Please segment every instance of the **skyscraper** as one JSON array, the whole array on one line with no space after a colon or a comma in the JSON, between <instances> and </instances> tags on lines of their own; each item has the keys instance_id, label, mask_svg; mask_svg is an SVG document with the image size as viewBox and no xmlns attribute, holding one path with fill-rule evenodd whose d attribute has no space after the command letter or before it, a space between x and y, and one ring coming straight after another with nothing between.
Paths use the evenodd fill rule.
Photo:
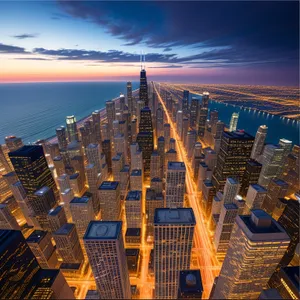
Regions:
<instances>
[{"instance_id":1,"label":"skyscraper","mask_svg":"<svg viewBox=\"0 0 300 300\"><path fill-rule=\"evenodd\" d=\"M120 186L119 182L115 181L103 181L101 185L99 186L98 191L98 192L100 203L101 214L102 220L114 221L119 220L120 216L121 209L120 196Z\"/></svg>"},{"instance_id":2,"label":"skyscraper","mask_svg":"<svg viewBox=\"0 0 300 300\"><path fill-rule=\"evenodd\" d=\"M89 164L94 164L96 167L98 173L102 172L101 171L101 152L100 145L98 144L90 144L85 148L87 159Z\"/></svg>"},{"instance_id":3,"label":"skyscraper","mask_svg":"<svg viewBox=\"0 0 300 300\"><path fill-rule=\"evenodd\" d=\"M235 111L232 115L230 122L229 129L230 132L236 131L237 129L238 120L239 116L239 113L235 113Z\"/></svg>"},{"instance_id":4,"label":"skyscraper","mask_svg":"<svg viewBox=\"0 0 300 300\"><path fill-rule=\"evenodd\" d=\"M284 181L279 179L274 179L270 181L270 182L267 189L268 191L266 196L262 205L262 209L266 211L268 214L272 215L275 208L277 202L279 198L283 198L286 196L288 188L288 184Z\"/></svg>"},{"instance_id":5,"label":"skyscraper","mask_svg":"<svg viewBox=\"0 0 300 300\"><path fill-rule=\"evenodd\" d=\"M122 222L102 221L92 221L89 225L84 237L84 242L86 250L91 266L99 293L102 299L131 299L131 293L128 270L125 253L122 231Z\"/></svg>"},{"instance_id":6,"label":"skyscraper","mask_svg":"<svg viewBox=\"0 0 300 300\"><path fill-rule=\"evenodd\" d=\"M74 141L78 141L78 132L77 128L76 119L74 115L70 116L67 116L66 119L66 124L68 136L68 141L70 142Z\"/></svg>"},{"instance_id":7,"label":"skyscraper","mask_svg":"<svg viewBox=\"0 0 300 300\"><path fill-rule=\"evenodd\" d=\"M127 96L128 110L131 115L134 115L135 113L135 108L133 104L132 88L132 84L131 82L127 82Z\"/></svg>"},{"instance_id":8,"label":"skyscraper","mask_svg":"<svg viewBox=\"0 0 300 300\"><path fill-rule=\"evenodd\" d=\"M238 181L234 178L229 177L226 179L226 183L225 185L223 194L224 204L230 203L234 203L234 200L239 191L240 185Z\"/></svg>"},{"instance_id":9,"label":"skyscraper","mask_svg":"<svg viewBox=\"0 0 300 300\"><path fill-rule=\"evenodd\" d=\"M67 219L64 207L61 205L59 205L49 211L47 216L48 224L49 231L53 232L57 230L62 226L67 223Z\"/></svg>"},{"instance_id":10,"label":"skyscraper","mask_svg":"<svg viewBox=\"0 0 300 300\"><path fill-rule=\"evenodd\" d=\"M67 143L68 143L67 141L66 130L64 126L59 126L61 127L56 128L56 134L59 147L59 149L66 149L67 147Z\"/></svg>"},{"instance_id":11,"label":"skyscraper","mask_svg":"<svg viewBox=\"0 0 300 300\"><path fill-rule=\"evenodd\" d=\"M258 129L255 138L254 143L251 154L251 158L255 160L257 160L262 153L263 151L265 140L267 135L268 127L265 125L261 125Z\"/></svg>"},{"instance_id":12,"label":"skyscraper","mask_svg":"<svg viewBox=\"0 0 300 300\"><path fill-rule=\"evenodd\" d=\"M247 161L245 171L243 176L241 180L241 185L240 194L241 196L245 196L246 195L250 184L257 184L259 179L260 174L262 167L262 165L258 162L256 160L250 159L251 160Z\"/></svg>"},{"instance_id":13,"label":"skyscraper","mask_svg":"<svg viewBox=\"0 0 300 300\"><path fill-rule=\"evenodd\" d=\"M27 243L38 261L39 265L44 269L47 269L56 268L58 263L56 252L51 240L51 235L49 232L40 230L34 230L26 240Z\"/></svg>"},{"instance_id":14,"label":"skyscraper","mask_svg":"<svg viewBox=\"0 0 300 300\"><path fill-rule=\"evenodd\" d=\"M149 107L148 106L148 87L147 83L146 70L143 68L140 73L140 84L139 95L139 99L142 101L144 101L145 106Z\"/></svg>"},{"instance_id":15,"label":"skyscraper","mask_svg":"<svg viewBox=\"0 0 300 300\"><path fill-rule=\"evenodd\" d=\"M50 210L56 206L57 202L54 193L52 189L46 186L38 190L34 193L35 199L31 201L29 201L30 206L31 206L35 216L39 223L39 224L43 229L48 230L49 228L47 215L49 211Z\"/></svg>"},{"instance_id":16,"label":"skyscraper","mask_svg":"<svg viewBox=\"0 0 300 300\"><path fill-rule=\"evenodd\" d=\"M175 299L177 296L179 274L181 270L189 269L190 267L191 252L193 239L194 229L196 223L193 211L191 208L179 208L175 209L163 208L158 208L155 210L154 223L154 261L155 283L155 299Z\"/></svg>"},{"instance_id":17,"label":"skyscraper","mask_svg":"<svg viewBox=\"0 0 300 300\"><path fill-rule=\"evenodd\" d=\"M108 126L109 133L110 135L112 134L113 126L113 122L115 119L116 118L115 103L114 101L106 101L106 111Z\"/></svg>"},{"instance_id":18,"label":"skyscraper","mask_svg":"<svg viewBox=\"0 0 300 300\"><path fill-rule=\"evenodd\" d=\"M0 299L21 299L24 291L30 284L30 279L37 273L40 268L39 264L26 242L21 232L16 230L0 230L0 247L1 265L0 288Z\"/></svg>"},{"instance_id":19,"label":"skyscraper","mask_svg":"<svg viewBox=\"0 0 300 300\"><path fill-rule=\"evenodd\" d=\"M24 145L21 138L14 136L9 136L5 137L5 143L10 152L15 151L19 149L24 146Z\"/></svg>"},{"instance_id":20,"label":"skyscraper","mask_svg":"<svg viewBox=\"0 0 300 300\"><path fill-rule=\"evenodd\" d=\"M94 220L94 212L93 207L92 196L89 192L88 194L83 195L83 197L75 197L70 203L70 209L73 221L75 224L79 238L82 239L87 229L88 225L90 221Z\"/></svg>"},{"instance_id":21,"label":"skyscraper","mask_svg":"<svg viewBox=\"0 0 300 300\"><path fill-rule=\"evenodd\" d=\"M237 216L233 231L231 236L227 253L211 299L257 299L262 290L266 285L269 279L287 248L290 240L286 233L278 223L262 210L253 210L251 215L243 215Z\"/></svg>"},{"instance_id":22,"label":"skyscraper","mask_svg":"<svg viewBox=\"0 0 300 300\"><path fill-rule=\"evenodd\" d=\"M188 114L189 110L189 92L188 90L184 90L183 93L182 106L183 114L186 115Z\"/></svg>"},{"instance_id":23,"label":"skyscraper","mask_svg":"<svg viewBox=\"0 0 300 300\"><path fill-rule=\"evenodd\" d=\"M101 132L101 117L100 112L99 110L95 110L92 114L93 131L93 135L96 143L101 144L102 139Z\"/></svg>"},{"instance_id":24,"label":"skyscraper","mask_svg":"<svg viewBox=\"0 0 300 300\"><path fill-rule=\"evenodd\" d=\"M130 190L127 195L125 204L126 216L127 228L142 228L142 191L134 190Z\"/></svg>"},{"instance_id":25,"label":"skyscraper","mask_svg":"<svg viewBox=\"0 0 300 300\"><path fill-rule=\"evenodd\" d=\"M167 170L166 183L166 207L172 208L173 207L183 207L184 201L185 188L185 184L186 168L184 162L168 162Z\"/></svg>"},{"instance_id":26,"label":"skyscraper","mask_svg":"<svg viewBox=\"0 0 300 300\"><path fill-rule=\"evenodd\" d=\"M190 113L190 127L195 128L196 128L196 126L199 114L200 104L200 100L198 98L194 97L192 97L191 102L189 113Z\"/></svg>"},{"instance_id":27,"label":"skyscraper","mask_svg":"<svg viewBox=\"0 0 300 300\"><path fill-rule=\"evenodd\" d=\"M21 229L15 218L11 213L7 205L0 203L0 229L6 229L17 230L21 230Z\"/></svg>"},{"instance_id":28,"label":"skyscraper","mask_svg":"<svg viewBox=\"0 0 300 300\"><path fill-rule=\"evenodd\" d=\"M260 160L263 166L262 167L258 182L261 186L267 187L271 180L276 177L280 168L283 158L283 149L278 145L269 144L264 147L264 150Z\"/></svg>"},{"instance_id":29,"label":"skyscraper","mask_svg":"<svg viewBox=\"0 0 300 300\"><path fill-rule=\"evenodd\" d=\"M164 132L164 127L163 129L164 123L164 110L160 107L159 106L156 112L156 136L158 137L163 136Z\"/></svg>"},{"instance_id":30,"label":"skyscraper","mask_svg":"<svg viewBox=\"0 0 300 300\"><path fill-rule=\"evenodd\" d=\"M151 155L153 151L154 147L153 142L153 133L151 132L139 132L137 136L137 142L142 153L144 164L144 172L146 177L148 177L150 174L150 165Z\"/></svg>"},{"instance_id":31,"label":"skyscraper","mask_svg":"<svg viewBox=\"0 0 300 300\"><path fill-rule=\"evenodd\" d=\"M236 204L234 203L225 203L221 208L221 210L219 218L214 237L214 243L216 251L216 254L219 261L223 261L227 251L232 230L235 220L236 217L238 213L238 208Z\"/></svg>"},{"instance_id":32,"label":"skyscraper","mask_svg":"<svg viewBox=\"0 0 300 300\"><path fill-rule=\"evenodd\" d=\"M92 194L92 201L94 213L96 215L99 213L100 209L100 204L98 192L98 186L100 178L99 172L98 174L95 164L88 164L85 169L87 177L87 181L89 188L89 190Z\"/></svg>"},{"instance_id":33,"label":"skyscraper","mask_svg":"<svg viewBox=\"0 0 300 300\"><path fill-rule=\"evenodd\" d=\"M177 299L202 299L203 288L200 270L182 270L184 271L180 271L179 280L179 284L178 295Z\"/></svg>"},{"instance_id":34,"label":"skyscraper","mask_svg":"<svg viewBox=\"0 0 300 300\"><path fill-rule=\"evenodd\" d=\"M245 214L250 213L250 210L255 209L261 209L262 205L263 202L267 193L267 190L263 187L257 184L251 184L249 187L246 197Z\"/></svg>"},{"instance_id":35,"label":"skyscraper","mask_svg":"<svg viewBox=\"0 0 300 300\"><path fill-rule=\"evenodd\" d=\"M208 108L203 106L202 105L199 112L198 121L198 126L197 130L198 136L203 138L205 133L206 121L207 121L208 113Z\"/></svg>"},{"instance_id":36,"label":"skyscraper","mask_svg":"<svg viewBox=\"0 0 300 300\"><path fill-rule=\"evenodd\" d=\"M153 151L155 152L152 152L150 166L150 179L157 178L155 177L161 178L160 160L160 156L158 152L157 151Z\"/></svg>"},{"instance_id":37,"label":"skyscraper","mask_svg":"<svg viewBox=\"0 0 300 300\"><path fill-rule=\"evenodd\" d=\"M50 170L48 167L46 159L44 155L43 148L42 146L34 145L27 145L15 151L9 153L10 159L14 167L16 173L26 192L29 202L35 201L36 197L34 194L36 191L44 186L46 186L53 189L55 195L58 195L58 191Z\"/></svg>"},{"instance_id":38,"label":"skyscraper","mask_svg":"<svg viewBox=\"0 0 300 300\"><path fill-rule=\"evenodd\" d=\"M214 185L216 186L217 190L222 190L225 184L226 178L230 177L234 177L240 181L243 177L247 161L249 160L253 144L254 137L243 131L237 131L233 132L224 132L222 136L221 146L218 154L217 163L212 179Z\"/></svg>"},{"instance_id":39,"label":"skyscraper","mask_svg":"<svg viewBox=\"0 0 300 300\"><path fill-rule=\"evenodd\" d=\"M75 224L70 223L66 223L60 228L55 232L53 233L53 237L55 241L57 249L64 263L77 264L81 264L82 263L84 258L83 255L82 249L80 244L79 239L75 225Z\"/></svg>"}]
</instances>

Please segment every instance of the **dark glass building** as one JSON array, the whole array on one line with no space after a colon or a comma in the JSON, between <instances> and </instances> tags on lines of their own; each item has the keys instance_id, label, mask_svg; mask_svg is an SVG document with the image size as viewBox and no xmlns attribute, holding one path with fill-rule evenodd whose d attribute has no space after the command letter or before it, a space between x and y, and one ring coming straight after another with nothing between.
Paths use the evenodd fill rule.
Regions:
<instances>
[{"instance_id":1,"label":"dark glass building","mask_svg":"<svg viewBox=\"0 0 300 300\"><path fill-rule=\"evenodd\" d=\"M251 184L257 184L258 182L259 176L261 171L262 165L258 162L256 160L250 159L246 164L246 166L244 174L241 181L241 185L239 193L241 196L245 197L247 193L248 189Z\"/></svg>"},{"instance_id":2,"label":"dark glass building","mask_svg":"<svg viewBox=\"0 0 300 300\"><path fill-rule=\"evenodd\" d=\"M200 299L202 298L203 288L200 270L183 270L185 271L180 271L179 278L179 282L178 295L177 299Z\"/></svg>"},{"instance_id":3,"label":"dark glass building","mask_svg":"<svg viewBox=\"0 0 300 300\"><path fill-rule=\"evenodd\" d=\"M0 279L0 299L21 299L24 291L30 285L31 279L40 269L39 263L32 252L21 232L22 231L8 230L0 230L0 260L1 264Z\"/></svg>"},{"instance_id":4,"label":"dark glass building","mask_svg":"<svg viewBox=\"0 0 300 300\"><path fill-rule=\"evenodd\" d=\"M224 187L227 178L230 177L235 178L240 181L243 178L246 167L247 162L250 158L252 148L254 140L254 137L244 131L236 131L232 132L223 132L220 148L217 159L217 163L212 179L213 184L216 186L216 189L222 191Z\"/></svg>"},{"instance_id":5,"label":"dark glass building","mask_svg":"<svg viewBox=\"0 0 300 300\"><path fill-rule=\"evenodd\" d=\"M187 115L189 111L189 92L188 90L184 90L183 93L182 106L182 110L184 115Z\"/></svg>"},{"instance_id":6,"label":"dark glass building","mask_svg":"<svg viewBox=\"0 0 300 300\"><path fill-rule=\"evenodd\" d=\"M36 191L45 186L52 189L56 197L58 197L58 190L49 168L43 151L43 147L39 145L26 145L21 148L15 151L9 153L10 159L14 167L16 173L26 192L29 202L33 201L37 198L34 194Z\"/></svg>"},{"instance_id":7,"label":"dark glass building","mask_svg":"<svg viewBox=\"0 0 300 300\"><path fill-rule=\"evenodd\" d=\"M147 105L148 107L148 89L146 73L145 69L142 69L140 73L140 83L139 96L139 100L144 101L146 107Z\"/></svg>"}]
</instances>

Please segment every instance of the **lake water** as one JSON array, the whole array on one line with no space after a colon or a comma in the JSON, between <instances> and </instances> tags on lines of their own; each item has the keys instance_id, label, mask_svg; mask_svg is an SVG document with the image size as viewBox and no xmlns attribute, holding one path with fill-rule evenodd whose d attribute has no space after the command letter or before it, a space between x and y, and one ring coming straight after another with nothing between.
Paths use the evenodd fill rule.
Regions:
<instances>
[{"instance_id":1,"label":"lake water","mask_svg":"<svg viewBox=\"0 0 300 300\"><path fill-rule=\"evenodd\" d=\"M118 97L120 93L126 93L126 82L74 82L70 83L33 83L11 84L0 84L0 143L3 143L6 135L15 135L21 137L24 142L33 142L39 139L46 138L55 135L55 128L61 125L65 125L65 117L68 115L75 115L78 120L92 113L94 110L103 108L105 105L105 101ZM133 89L138 88L138 82L132 82Z\"/></svg>"},{"instance_id":2,"label":"lake water","mask_svg":"<svg viewBox=\"0 0 300 300\"><path fill-rule=\"evenodd\" d=\"M15 135L21 137L24 142L33 142L39 139L46 138L55 135L55 128L61 125L65 125L65 116L74 114L78 120L90 114L94 110L104 108L106 100L110 100L116 97L121 93L126 93L126 82L74 82L70 83L42 83L0 84L0 143L3 143L6 135ZM210 101L209 108L219 110L219 119L229 125L232 112L240 112L238 128L243 129L254 136L259 126L264 124L269 127L267 138L267 142L272 143L278 143L280 138L285 138L293 141L294 145L299 143L299 123L286 119L280 119L279 117L260 113L257 111L245 111L233 106ZM133 82L133 89L138 88L138 82Z\"/></svg>"}]
</instances>

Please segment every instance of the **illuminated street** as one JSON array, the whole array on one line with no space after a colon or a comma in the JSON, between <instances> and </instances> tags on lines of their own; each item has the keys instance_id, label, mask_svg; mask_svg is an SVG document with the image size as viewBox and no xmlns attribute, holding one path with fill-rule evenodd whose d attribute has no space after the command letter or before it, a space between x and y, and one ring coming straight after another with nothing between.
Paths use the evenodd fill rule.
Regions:
<instances>
[{"instance_id":1,"label":"illuminated street","mask_svg":"<svg viewBox=\"0 0 300 300\"><path fill-rule=\"evenodd\" d=\"M197 195L197 190L195 184L192 179L192 173L190 163L187 158L185 152L184 148L180 139L176 131L176 127L170 116L164 103L160 95L157 90L157 88L155 85L155 89L159 100L164 110L167 117L168 123L170 123L173 134L173 136L176 140L178 157L179 161L183 161L187 167L186 178L186 191L190 205L193 209L195 215L196 221L196 229L194 237L194 242L195 246L194 253L196 253L198 260L198 265L194 267L200 268L201 273L203 281L204 291L204 297L208 297L215 278L218 274L220 270L220 265L216 258L210 236L206 224L205 219L201 210L200 205L200 201Z\"/></svg>"}]
</instances>

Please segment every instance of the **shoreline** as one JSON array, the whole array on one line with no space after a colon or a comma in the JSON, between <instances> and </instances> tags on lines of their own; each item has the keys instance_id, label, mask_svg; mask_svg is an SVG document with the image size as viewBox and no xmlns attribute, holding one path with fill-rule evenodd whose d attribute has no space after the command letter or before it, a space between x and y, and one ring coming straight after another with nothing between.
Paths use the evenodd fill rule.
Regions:
<instances>
[{"instance_id":1,"label":"shoreline","mask_svg":"<svg viewBox=\"0 0 300 300\"><path fill-rule=\"evenodd\" d=\"M89 114L89 115L82 118L76 121L78 128L82 127L83 123L88 120L92 118L92 114ZM57 139L56 134L52 136L44 139L47 142L52 143L56 141ZM106 108L104 107L100 109L99 109L101 118L103 118L106 112ZM113 98L111 101L118 103L120 96L119 97ZM139 88L132 91L133 96L137 96L135 95L139 90ZM124 94L125 98L127 97Z\"/></svg>"}]
</instances>

